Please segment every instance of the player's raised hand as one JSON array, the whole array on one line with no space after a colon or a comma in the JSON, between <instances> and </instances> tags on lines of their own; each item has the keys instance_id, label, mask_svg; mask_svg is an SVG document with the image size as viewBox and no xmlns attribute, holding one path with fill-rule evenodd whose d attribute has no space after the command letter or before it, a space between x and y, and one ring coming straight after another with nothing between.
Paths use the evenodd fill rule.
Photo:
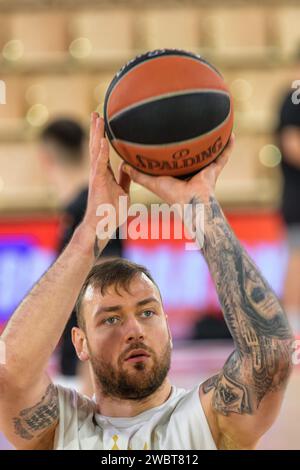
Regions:
<instances>
[{"instance_id":1,"label":"player's raised hand","mask_svg":"<svg viewBox=\"0 0 300 470\"><path fill-rule=\"evenodd\" d=\"M116 213L116 229L118 225L119 213L119 197L123 196L129 199L129 195L130 177L124 173L122 168L120 168L118 181L116 180L109 162L109 144L104 134L104 119L94 112L91 116L90 137L89 145L90 161L89 190L87 208L84 220L85 224L87 224L96 231L96 228L99 221L98 211L100 206L109 205Z\"/></svg>"},{"instance_id":2,"label":"player's raised hand","mask_svg":"<svg viewBox=\"0 0 300 470\"><path fill-rule=\"evenodd\" d=\"M228 160L234 145L234 135L232 135L228 144L220 156L216 160L200 171L188 181L183 181L171 176L152 176L142 173L126 164L123 164L123 169L130 177L136 183L140 184L154 193L169 204L179 203L184 204L188 203L196 194L205 203L210 197L214 195L215 186L218 178L221 172Z\"/></svg>"}]
</instances>

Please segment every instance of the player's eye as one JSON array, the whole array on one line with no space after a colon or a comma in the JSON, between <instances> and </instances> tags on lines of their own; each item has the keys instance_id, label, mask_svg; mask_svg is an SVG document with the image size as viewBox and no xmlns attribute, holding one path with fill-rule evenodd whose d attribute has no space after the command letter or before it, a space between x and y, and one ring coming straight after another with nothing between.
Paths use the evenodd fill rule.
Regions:
<instances>
[{"instance_id":1,"label":"player's eye","mask_svg":"<svg viewBox=\"0 0 300 470\"><path fill-rule=\"evenodd\" d=\"M154 312L150 310L146 310L142 312L142 316L145 318L151 318L154 314Z\"/></svg>"},{"instance_id":2,"label":"player's eye","mask_svg":"<svg viewBox=\"0 0 300 470\"><path fill-rule=\"evenodd\" d=\"M109 325L113 325L117 323L118 317L110 317L106 319L102 322Z\"/></svg>"}]
</instances>

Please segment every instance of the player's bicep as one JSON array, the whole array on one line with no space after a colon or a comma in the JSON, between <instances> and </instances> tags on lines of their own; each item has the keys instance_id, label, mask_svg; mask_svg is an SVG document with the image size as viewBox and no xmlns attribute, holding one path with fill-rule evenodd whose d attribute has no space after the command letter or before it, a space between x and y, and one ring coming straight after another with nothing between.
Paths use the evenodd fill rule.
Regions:
<instances>
[{"instance_id":1,"label":"player's bicep","mask_svg":"<svg viewBox=\"0 0 300 470\"><path fill-rule=\"evenodd\" d=\"M58 423L59 412L58 395L57 389L47 376L43 376L41 383L21 392L12 393L10 397L7 395L1 398L1 429L13 446L19 449L53 449L55 431Z\"/></svg>"},{"instance_id":2,"label":"player's bicep","mask_svg":"<svg viewBox=\"0 0 300 470\"><path fill-rule=\"evenodd\" d=\"M203 404L218 448L254 448L260 438L272 425L278 414L283 397L286 381L281 378L286 375L286 371L278 372L272 378L265 373L256 377L251 358L242 357L235 351L229 358L221 372L208 380L201 385L200 397Z\"/></svg>"}]
</instances>

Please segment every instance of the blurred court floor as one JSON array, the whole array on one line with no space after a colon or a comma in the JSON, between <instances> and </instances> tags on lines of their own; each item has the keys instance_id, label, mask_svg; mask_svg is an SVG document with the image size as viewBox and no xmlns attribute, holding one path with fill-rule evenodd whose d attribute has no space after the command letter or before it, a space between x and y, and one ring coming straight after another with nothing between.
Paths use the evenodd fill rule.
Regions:
<instances>
[{"instance_id":1,"label":"blurred court floor","mask_svg":"<svg viewBox=\"0 0 300 470\"><path fill-rule=\"evenodd\" d=\"M202 341L201 342L183 343L174 346L172 364L170 375L173 383L184 388L190 388L206 379L210 376L218 372L233 349L231 341L226 342ZM300 367L296 367L293 373L287 389L283 405L280 414L272 428L268 431L259 444L258 449L283 450L300 449L300 435L299 431L300 415L299 393L300 391ZM9 445L0 433L0 450L9 449ZM61 382L54 374L53 380L57 380ZM55 364L50 368L55 371Z\"/></svg>"}]
</instances>

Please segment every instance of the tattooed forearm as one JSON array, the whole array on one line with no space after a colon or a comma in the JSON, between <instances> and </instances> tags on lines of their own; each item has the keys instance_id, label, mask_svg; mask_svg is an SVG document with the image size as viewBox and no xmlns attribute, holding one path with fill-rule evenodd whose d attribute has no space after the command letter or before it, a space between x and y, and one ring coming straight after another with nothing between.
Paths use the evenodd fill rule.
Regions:
<instances>
[{"instance_id":1,"label":"tattooed forearm","mask_svg":"<svg viewBox=\"0 0 300 470\"><path fill-rule=\"evenodd\" d=\"M205 204L205 227L203 253L213 277L226 322L230 330L236 346L236 350L226 363L221 374L213 378L211 382L203 385L203 390L205 394L213 388L215 392L213 402L215 409L225 415L231 412L242 413L252 413L254 409L268 392L284 386L289 375L290 365L292 334L285 314L277 298L255 265L237 239L226 220L218 203L215 199L211 198L208 204ZM202 201L198 198L194 198L190 202L194 207L193 216L196 217L197 206Z\"/></svg>"},{"instance_id":2,"label":"tattooed forearm","mask_svg":"<svg viewBox=\"0 0 300 470\"><path fill-rule=\"evenodd\" d=\"M13 418L14 427L16 434L20 436L24 439L29 440L39 436L41 432L56 422L58 418L58 397L57 388L51 383L47 388L45 394L39 403L32 407L25 409L20 412L18 417Z\"/></svg>"}]
</instances>

